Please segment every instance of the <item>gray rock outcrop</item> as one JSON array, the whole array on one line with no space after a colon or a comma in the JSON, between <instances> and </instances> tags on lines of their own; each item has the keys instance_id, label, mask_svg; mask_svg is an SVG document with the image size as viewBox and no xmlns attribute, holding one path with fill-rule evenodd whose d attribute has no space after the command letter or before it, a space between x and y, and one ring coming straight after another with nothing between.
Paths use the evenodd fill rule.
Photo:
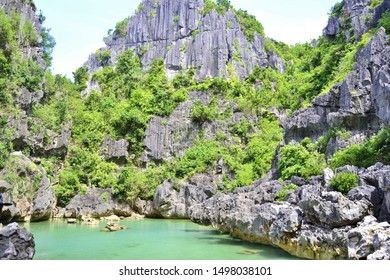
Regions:
<instances>
[{"instance_id":1,"label":"gray rock outcrop","mask_svg":"<svg viewBox=\"0 0 390 280\"><path fill-rule=\"evenodd\" d=\"M14 149L19 151L29 147L31 156L49 157L54 156L63 158L67 153L70 143L72 123L70 122L64 125L59 133L54 132L46 128L45 127L40 119L29 117L27 113L23 111L21 116L13 117L9 118L8 123L9 127L13 129L14 131L11 138Z\"/></svg>"},{"instance_id":2,"label":"gray rock outcrop","mask_svg":"<svg viewBox=\"0 0 390 280\"><path fill-rule=\"evenodd\" d=\"M80 219L84 216L95 218L106 217L113 215L128 217L132 216L133 212L134 212L129 204L125 202L120 202L112 197L111 190L105 189L94 188L88 190L86 194L79 194L72 198L68 205L64 208L59 210L59 212L54 216L64 218L75 218Z\"/></svg>"},{"instance_id":3,"label":"gray rock outcrop","mask_svg":"<svg viewBox=\"0 0 390 280\"><path fill-rule=\"evenodd\" d=\"M33 1L17 0L0 0L0 6L7 15L11 15L15 11L21 15L20 26L24 25L26 21L30 21L35 30L37 37L37 46L32 46L24 47L23 54L25 57L33 59L44 68L46 68L46 64L43 58L44 55L42 47L40 46L42 42L42 35L41 35L43 19L36 15L37 9Z\"/></svg>"},{"instance_id":4,"label":"gray rock outcrop","mask_svg":"<svg viewBox=\"0 0 390 280\"><path fill-rule=\"evenodd\" d=\"M215 10L203 15L205 5L203 0L162 0L158 1L144 0L135 14L126 21L125 19L123 30L116 31L105 41L106 45L100 52L111 51L111 57L107 62L111 65L124 50L133 49L141 56L141 62L144 67L149 67L153 61L159 58L163 58L168 76L173 77L181 71L194 68L200 81L210 77L230 77L227 69L228 63L233 66L237 75L242 78L250 74L255 66L265 67L270 66L283 72L287 69L281 58L274 52L268 52L265 47L264 38L258 34L254 34L253 42L249 42L244 33L236 16L232 10L228 10L225 14L218 14ZM97 54L92 54L85 65L91 74L102 69L104 65L98 58Z\"/></svg>"},{"instance_id":5,"label":"gray rock outcrop","mask_svg":"<svg viewBox=\"0 0 390 280\"><path fill-rule=\"evenodd\" d=\"M109 137L105 137L100 152L104 159L106 160L113 161L119 163L124 163L126 162L129 155L128 150L129 146L129 142L127 140L123 139L116 141L113 139Z\"/></svg>"},{"instance_id":6,"label":"gray rock outcrop","mask_svg":"<svg viewBox=\"0 0 390 280\"><path fill-rule=\"evenodd\" d=\"M309 184L299 186L296 191L292 191L285 202L276 202L277 194L291 182L285 182L261 180L249 187L237 189L231 194L218 193L211 198L190 207L188 213L191 219L195 222L206 225L211 225L217 229L247 241L273 245L283 249L293 255L310 259L388 259L389 232L388 232L390 219L383 218L387 211L383 203L385 203L383 187L388 180L379 174L388 174L388 167L378 163L374 166L367 169L355 170L361 179L358 187L350 191L347 196L330 190L327 171L322 178L312 177ZM341 170L353 168L348 165ZM376 220L382 218L382 223Z\"/></svg>"},{"instance_id":7,"label":"gray rock outcrop","mask_svg":"<svg viewBox=\"0 0 390 280\"><path fill-rule=\"evenodd\" d=\"M385 30L380 28L370 42L359 50L356 56L356 62L352 71L346 77L343 82L337 84L326 94L316 97L312 102L312 106L296 111L284 124L284 139L281 145L300 143L306 136L314 142L331 131L345 130L351 134L347 140L340 136L330 139L325 153L327 158L331 157L336 151L353 144L362 143L374 134L380 130L381 125L390 126L390 104L388 97L390 90L388 81L390 81L389 61L390 57L390 48ZM273 177L278 179L277 163L280 159L277 155L273 164Z\"/></svg>"},{"instance_id":8,"label":"gray rock outcrop","mask_svg":"<svg viewBox=\"0 0 390 280\"><path fill-rule=\"evenodd\" d=\"M390 260L390 224L386 222L378 223L375 217L371 216L367 216L358 226L358 227L349 231L348 236L348 242L347 242L349 258L352 259L365 259Z\"/></svg>"},{"instance_id":9,"label":"gray rock outcrop","mask_svg":"<svg viewBox=\"0 0 390 280\"><path fill-rule=\"evenodd\" d=\"M339 12L329 18L328 24L323 31L324 36L332 38L341 32L343 32L348 42L354 34L359 41L361 39L362 35L374 27L376 27L380 18L382 17L383 13L390 9L390 0L385 0L378 6L372 9L370 7L372 0L343 0L341 3L342 7ZM348 24L349 20L353 31L353 34L349 29Z\"/></svg>"},{"instance_id":10,"label":"gray rock outcrop","mask_svg":"<svg viewBox=\"0 0 390 280\"><path fill-rule=\"evenodd\" d=\"M222 133L226 138L226 145L230 145L234 144L234 140L230 131L234 125L243 121L250 122L254 124L258 123L259 119L256 115L247 115L234 109L238 106L232 102L225 100L222 96L218 96L217 103L218 111L220 118L202 123L191 117L191 111L196 101L205 106L209 105L213 97L211 94L199 92L190 92L187 101L180 103L170 116L166 118L158 117L152 118L149 122L145 132L144 143L145 149L142 155L143 162L158 161L170 161L176 158L180 158L185 154L186 150L192 146L202 130L205 139L215 139L218 133ZM231 112L230 116L221 117L230 110Z\"/></svg>"},{"instance_id":11,"label":"gray rock outcrop","mask_svg":"<svg viewBox=\"0 0 390 280\"><path fill-rule=\"evenodd\" d=\"M189 215L188 210L191 206L205 201L216 194L215 184L213 187L213 182L210 182L210 178L206 175L198 175L197 178L192 178L189 184L178 184L177 187L169 181L164 182L161 186L157 187L153 200L153 215L165 218L169 218L188 219ZM199 185L198 181L204 182Z\"/></svg>"},{"instance_id":12,"label":"gray rock outcrop","mask_svg":"<svg viewBox=\"0 0 390 280\"><path fill-rule=\"evenodd\" d=\"M20 228L18 224L14 223L0 229L0 260L32 260L34 256L35 252L35 244L33 235L23 228Z\"/></svg>"},{"instance_id":13,"label":"gray rock outcrop","mask_svg":"<svg viewBox=\"0 0 390 280\"><path fill-rule=\"evenodd\" d=\"M0 171L0 182L4 182L5 191L4 194L4 201L12 203L12 206L4 208L1 216L2 222L21 221L37 221L48 220L51 216L56 204L56 198L54 189L50 182L44 169L33 162L28 158L20 153L17 153L11 156L11 163L4 169Z\"/></svg>"}]
</instances>

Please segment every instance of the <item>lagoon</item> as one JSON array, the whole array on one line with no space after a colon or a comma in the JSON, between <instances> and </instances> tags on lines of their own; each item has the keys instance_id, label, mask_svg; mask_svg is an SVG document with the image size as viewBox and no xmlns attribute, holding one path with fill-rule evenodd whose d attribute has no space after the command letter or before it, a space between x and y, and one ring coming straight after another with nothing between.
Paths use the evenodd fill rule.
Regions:
<instances>
[{"instance_id":1,"label":"lagoon","mask_svg":"<svg viewBox=\"0 0 390 280\"><path fill-rule=\"evenodd\" d=\"M129 228L125 230L116 232L102 232L101 230L107 224L102 222L94 227L83 223L69 224L64 220L55 219L47 222L23 224L27 229L34 234L36 249L34 260L280 260L297 259L282 250L269 246L249 243L221 233L210 227L201 226L185 220L156 220L152 219L132 220L123 220L118 223Z\"/></svg>"}]
</instances>

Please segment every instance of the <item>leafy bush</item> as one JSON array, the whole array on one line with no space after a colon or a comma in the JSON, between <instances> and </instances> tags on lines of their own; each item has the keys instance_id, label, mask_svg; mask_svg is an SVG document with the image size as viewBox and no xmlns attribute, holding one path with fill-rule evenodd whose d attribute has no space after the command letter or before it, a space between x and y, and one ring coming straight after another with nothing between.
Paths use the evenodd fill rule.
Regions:
<instances>
[{"instance_id":1,"label":"leafy bush","mask_svg":"<svg viewBox=\"0 0 390 280\"><path fill-rule=\"evenodd\" d=\"M126 18L122 21L118 22L115 27L115 34L120 35L118 36L125 37L127 34L127 27L129 22L129 18L130 17Z\"/></svg>"},{"instance_id":2,"label":"leafy bush","mask_svg":"<svg viewBox=\"0 0 390 280\"><path fill-rule=\"evenodd\" d=\"M128 166L122 169L121 173L119 175L117 184L113 188L113 194L117 197L122 200L132 200L138 197L145 199L151 199L155 192L156 187L161 184L167 179L174 175L169 170L166 165L158 167L157 168L152 162L146 170L140 169L133 166Z\"/></svg>"},{"instance_id":3,"label":"leafy bush","mask_svg":"<svg viewBox=\"0 0 390 280\"><path fill-rule=\"evenodd\" d=\"M379 6L385 1L383 0L371 0L371 3L369 7L370 9L374 9Z\"/></svg>"},{"instance_id":4,"label":"leafy bush","mask_svg":"<svg viewBox=\"0 0 390 280\"><path fill-rule=\"evenodd\" d=\"M77 174L76 174L70 170L64 169L65 170L61 170L59 178L59 185L55 185L55 190L57 197L58 201L57 204L61 207L65 207L76 194L83 190L81 186L81 184L78 178Z\"/></svg>"},{"instance_id":5,"label":"leafy bush","mask_svg":"<svg viewBox=\"0 0 390 280\"><path fill-rule=\"evenodd\" d=\"M278 165L278 167L282 180L289 180L293 176L297 176L307 178L321 174L326 165L324 155L319 153L309 139L304 139L301 144L296 146L292 145L287 145L281 148L280 151L281 159Z\"/></svg>"},{"instance_id":6,"label":"leafy bush","mask_svg":"<svg viewBox=\"0 0 390 280\"><path fill-rule=\"evenodd\" d=\"M390 164L390 129L385 127L381 129L379 133L368 140L363 144L357 144L349 146L342 150L335 153L331 160L331 168L335 169L336 168L347 165L352 165L360 167L369 167L377 162L381 162L385 164Z\"/></svg>"},{"instance_id":7,"label":"leafy bush","mask_svg":"<svg viewBox=\"0 0 390 280\"><path fill-rule=\"evenodd\" d=\"M235 11L235 15L238 22L240 24L245 36L249 42L253 42L254 41L255 33L259 35L264 37L264 29L261 23L257 20L255 16L251 15L246 11L240 9Z\"/></svg>"},{"instance_id":8,"label":"leafy bush","mask_svg":"<svg viewBox=\"0 0 390 280\"><path fill-rule=\"evenodd\" d=\"M329 13L331 17L336 16L337 16L341 15L343 7L344 7L344 3L343 2L339 2L335 4L331 9L330 13Z\"/></svg>"},{"instance_id":9,"label":"leafy bush","mask_svg":"<svg viewBox=\"0 0 390 280\"><path fill-rule=\"evenodd\" d=\"M180 178L184 178L189 177L194 174L199 173L205 172L218 160L220 156L218 152L220 147L218 143L214 141L209 141L202 139L204 140L198 140L192 147L187 150L185 154L178 162L176 168L176 176Z\"/></svg>"},{"instance_id":10,"label":"leafy bush","mask_svg":"<svg viewBox=\"0 0 390 280\"><path fill-rule=\"evenodd\" d=\"M86 89L87 87L87 82L89 78L88 69L83 67L81 67L76 70L76 71L72 73L74 78L74 84L78 86L77 90L80 91L82 91Z\"/></svg>"},{"instance_id":11,"label":"leafy bush","mask_svg":"<svg viewBox=\"0 0 390 280\"><path fill-rule=\"evenodd\" d=\"M331 187L344 194L347 194L349 191L358 186L359 178L358 174L354 174L349 172L342 172L337 174L336 174L331 181L330 184Z\"/></svg>"},{"instance_id":12,"label":"leafy bush","mask_svg":"<svg viewBox=\"0 0 390 280\"><path fill-rule=\"evenodd\" d=\"M26 20L21 30L20 35L20 41L21 45L25 47L32 46L36 46L38 42L38 36L34 27L30 20Z\"/></svg>"},{"instance_id":13,"label":"leafy bush","mask_svg":"<svg viewBox=\"0 0 390 280\"><path fill-rule=\"evenodd\" d=\"M284 185L283 190L276 194L276 201L286 201L288 197L288 195L290 191L294 191L298 189L298 186L294 185L296 184L291 184L286 186L285 187Z\"/></svg>"},{"instance_id":14,"label":"leafy bush","mask_svg":"<svg viewBox=\"0 0 390 280\"><path fill-rule=\"evenodd\" d=\"M375 152L371 149L367 149L366 145L362 144L355 144L347 147L341 151L336 152L333 156L331 160L331 169L335 169L342 166L349 165L353 165L361 167L368 167L375 164Z\"/></svg>"},{"instance_id":15,"label":"leafy bush","mask_svg":"<svg viewBox=\"0 0 390 280\"><path fill-rule=\"evenodd\" d=\"M51 66L52 56L53 51L56 44L54 37L50 34L50 29L43 27L41 31L42 41L41 46L43 50L43 58L46 64L46 66Z\"/></svg>"},{"instance_id":16,"label":"leafy bush","mask_svg":"<svg viewBox=\"0 0 390 280\"><path fill-rule=\"evenodd\" d=\"M380 27L384 27L386 31L387 34L390 35L390 11L386 11L382 16L380 20L379 21L378 26Z\"/></svg>"},{"instance_id":17,"label":"leafy bush","mask_svg":"<svg viewBox=\"0 0 390 280\"><path fill-rule=\"evenodd\" d=\"M207 105L203 105L200 101L196 101L191 109L191 113L190 114L192 119L200 123L209 122L214 120L218 117L219 113L219 109L217 105L216 99L212 99L212 100L208 106Z\"/></svg>"}]
</instances>

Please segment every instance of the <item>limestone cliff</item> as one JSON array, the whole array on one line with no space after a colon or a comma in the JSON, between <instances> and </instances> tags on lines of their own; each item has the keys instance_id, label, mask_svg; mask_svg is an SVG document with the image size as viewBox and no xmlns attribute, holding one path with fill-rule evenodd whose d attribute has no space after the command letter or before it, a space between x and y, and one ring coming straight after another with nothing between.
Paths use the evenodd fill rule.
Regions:
<instances>
[{"instance_id":1,"label":"limestone cliff","mask_svg":"<svg viewBox=\"0 0 390 280\"><path fill-rule=\"evenodd\" d=\"M335 6L329 19L328 24L323 31L324 36L331 38L343 32L348 42L354 35L359 40L361 39L362 35L377 25L384 12L386 12L390 7L390 0L385 0L377 6L372 5L372 0L344 0Z\"/></svg>"},{"instance_id":2,"label":"limestone cliff","mask_svg":"<svg viewBox=\"0 0 390 280\"><path fill-rule=\"evenodd\" d=\"M4 194L5 201L13 205L4 208L0 216L0 223L8 223L14 221L39 221L49 219L56 204L56 198L54 189L45 169L42 165L42 158L55 157L61 158L66 156L71 135L71 123L63 124L61 128L56 132L46 126L42 118L46 118L46 114L41 118L34 115L33 107L41 104L48 98L45 89L45 72L47 68L47 53L45 40L46 32L43 26L44 17L37 13L37 9L33 1L15 0L0 0L0 7L2 14L2 23L13 22L3 28L10 36L4 39L3 44L8 48L1 62L7 78L5 85L1 85L0 132L1 162L0 175L0 192Z\"/></svg>"},{"instance_id":3,"label":"limestone cliff","mask_svg":"<svg viewBox=\"0 0 390 280\"><path fill-rule=\"evenodd\" d=\"M284 72L285 68L283 60L273 51L266 48L264 39L261 34L255 33L252 40L247 39L238 17L232 9L220 14L214 9L206 13L204 0L145 0L140 5L135 14L118 26L111 36L105 39L106 47L91 55L85 66L93 73L99 70L104 66L113 64L122 52L129 49L134 49L140 57L144 67L148 67L155 59L164 58L168 76L173 77L181 71L194 68L199 79L203 80L208 77L229 77L231 73L227 70L230 64L241 79L246 76L257 66L264 68L270 66ZM108 53L110 57L102 60L100 54Z\"/></svg>"},{"instance_id":4,"label":"limestone cliff","mask_svg":"<svg viewBox=\"0 0 390 280\"><path fill-rule=\"evenodd\" d=\"M31 23L35 30L37 37L36 41L34 45L23 45L23 52L24 56L28 58L32 58L38 62L42 67L47 67L46 63L43 58L43 50L40 46L43 39L41 34L43 18L37 15L37 9L35 5L32 0L23 1L19 0L0 0L0 7L7 15L11 15L16 12L21 15L20 22L20 27L24 26L28 21ZM20 33L18 35L18 40L20 43L23 39Z\"/></svg>"}]
</instances>

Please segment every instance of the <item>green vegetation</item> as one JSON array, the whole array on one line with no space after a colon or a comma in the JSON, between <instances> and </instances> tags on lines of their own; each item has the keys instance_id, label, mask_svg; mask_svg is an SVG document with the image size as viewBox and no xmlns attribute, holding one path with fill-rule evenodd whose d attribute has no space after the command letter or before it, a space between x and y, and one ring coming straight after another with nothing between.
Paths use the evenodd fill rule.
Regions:
<instances>
[{"instance_id":1,"label":"green vegetation","mask_svg":"<svg viewBox=\"0 0 390 280\"><path fill-rule=\"evenodd\" d=\"M191 110L191 115L192 119L200 123L209 122L215 120L219 115L219 109L217 103L217 101L214 97L208 105L202 105L200 101L196 101Z\"/></svg>"},{"instance_id":2,"label":"green vegetation","mask_svg":"<svg viewBox=\"0 0 390 280\"><path fill-rule=\"evenodd\" d=\"M330 186L340 192L346 195L349 191L358 186L359 179L359 175L348 172L342 172L337 174L331 179Z\"/></svg>"},{"instance_id":3,"label":"green vegetation","mask_svg":"<svg viewBox=\"0 0 390 280\"><path fill-rule=\"evenodd\" d=\"M127 17L122 21L118 22L115 27L114 33L119 36L121 37L125 37L127 35L127 31L129 20L131 18Z\"/></svg>"},{"instance_id":4,"label":"green vegetation","mask_svg":"<svg viewBox=\"0 0 390 280\"><path fill-rule=\"evenodd\" d=\"M218 14L223 15L231 8L231 5L229 0L216 0L218 1L212 0L206 0L204 3L205 5L203 10L199 12L204 16L205 16L211 12L212 10L216 10Z\"/></svg>"},{"instance_id":5,"label":"green vegetation","mask_svg":"<svg viewBox=\"0 0 390 280\"><path fill-rule=\"evenodd\" d=\"M288 194L292 191L296 191L298 188L299 187L294 184L290 184L290 185L285 186L284 185L283 190L276 194L276 201L286 201L288 197Z\"/></svg>"},{"instance_id":6,"label":"green vegetation","mask_svg":"<svg viewBox=\"0 0 390 280\"><path fill-rule=\"evenodd\" d=\"M371 0L371 2L369 8L370 9L374 9L379 6L385 1L383 0Z\"/></svg>"},{"instance_id":7,"label":"green vegetation","mask_svg":"<svg viewBox=\"0 0 390 280\"><path fill-rule=\"evenodd\" d=\"M357 144L347 147L340 151L336 152L331 160L331 167L334 169L346 165L352 165L360 167L369 167L377 162L381 162L385 164L390 164L390 129L385 127L377 134L363 144Z\"/></svg>"},{"instance_id":8,"label":"green vegetation","mask_svg":"<svg viewBox=\"0 0 390 280\"><path fill-rule=\"evenodd\" d=\"M109 60L111 59L111 51L109 50L104 51L104 52L100 49L98 50L97 50L95 54L97 58L97 59L101 65L107 65Z\"/></svg>"},{"instance_id":9,"label":"green vegetation","mask_svg":"<svg viewBox=\"0 0 390 280\"><path fill-rule=\"evenodd\" d=\"M379 20L378 27L384 27L386 31L387 34L390 35L390 11L386 11L382 16L383 17Z\"/></svg>"},{"instance_id":10,"label":"green vegetation","mask_svg":"<svg viewBox=\"0 0 390 280\"><path fill-rule=\"evenodd\" d=\"M235 10L235 15L238 23L240 24L245 36L249 42L253 42L254 41L255 33L259 35L264 37L264 29L261 23L257 20L255 16L251 15L246 11L239 9L240 10Z\"/></svg>"},{"instance_id":11,"label":"green vegetation","mask_svg":"<svg viewBox=\"0 0 390 280\"><path fill-rule=\"evenodd\" d=\"M290 144L283 147L280 150L281 159L279 163L278 167L282 180L289 180L293 176L308 178L312 176L318 175L322 174L323 170L326 166L325 158L323 154L319 153L316 146L310 139L306 138L299 145L295 146Z\"/></svg>"},{"instance_id":12,"label":"green vegetation","mask_svg":"<svg viewBox=\"0 0 390 280\"><path fill-rule=\"evenodd\" d=\"M343 9L344 5L344 3L343 2L339 2L335 4L331 9L330 14L329 12L330 17L339 16L343 15L342 14Z\"/></svg>"}]
</instances>

